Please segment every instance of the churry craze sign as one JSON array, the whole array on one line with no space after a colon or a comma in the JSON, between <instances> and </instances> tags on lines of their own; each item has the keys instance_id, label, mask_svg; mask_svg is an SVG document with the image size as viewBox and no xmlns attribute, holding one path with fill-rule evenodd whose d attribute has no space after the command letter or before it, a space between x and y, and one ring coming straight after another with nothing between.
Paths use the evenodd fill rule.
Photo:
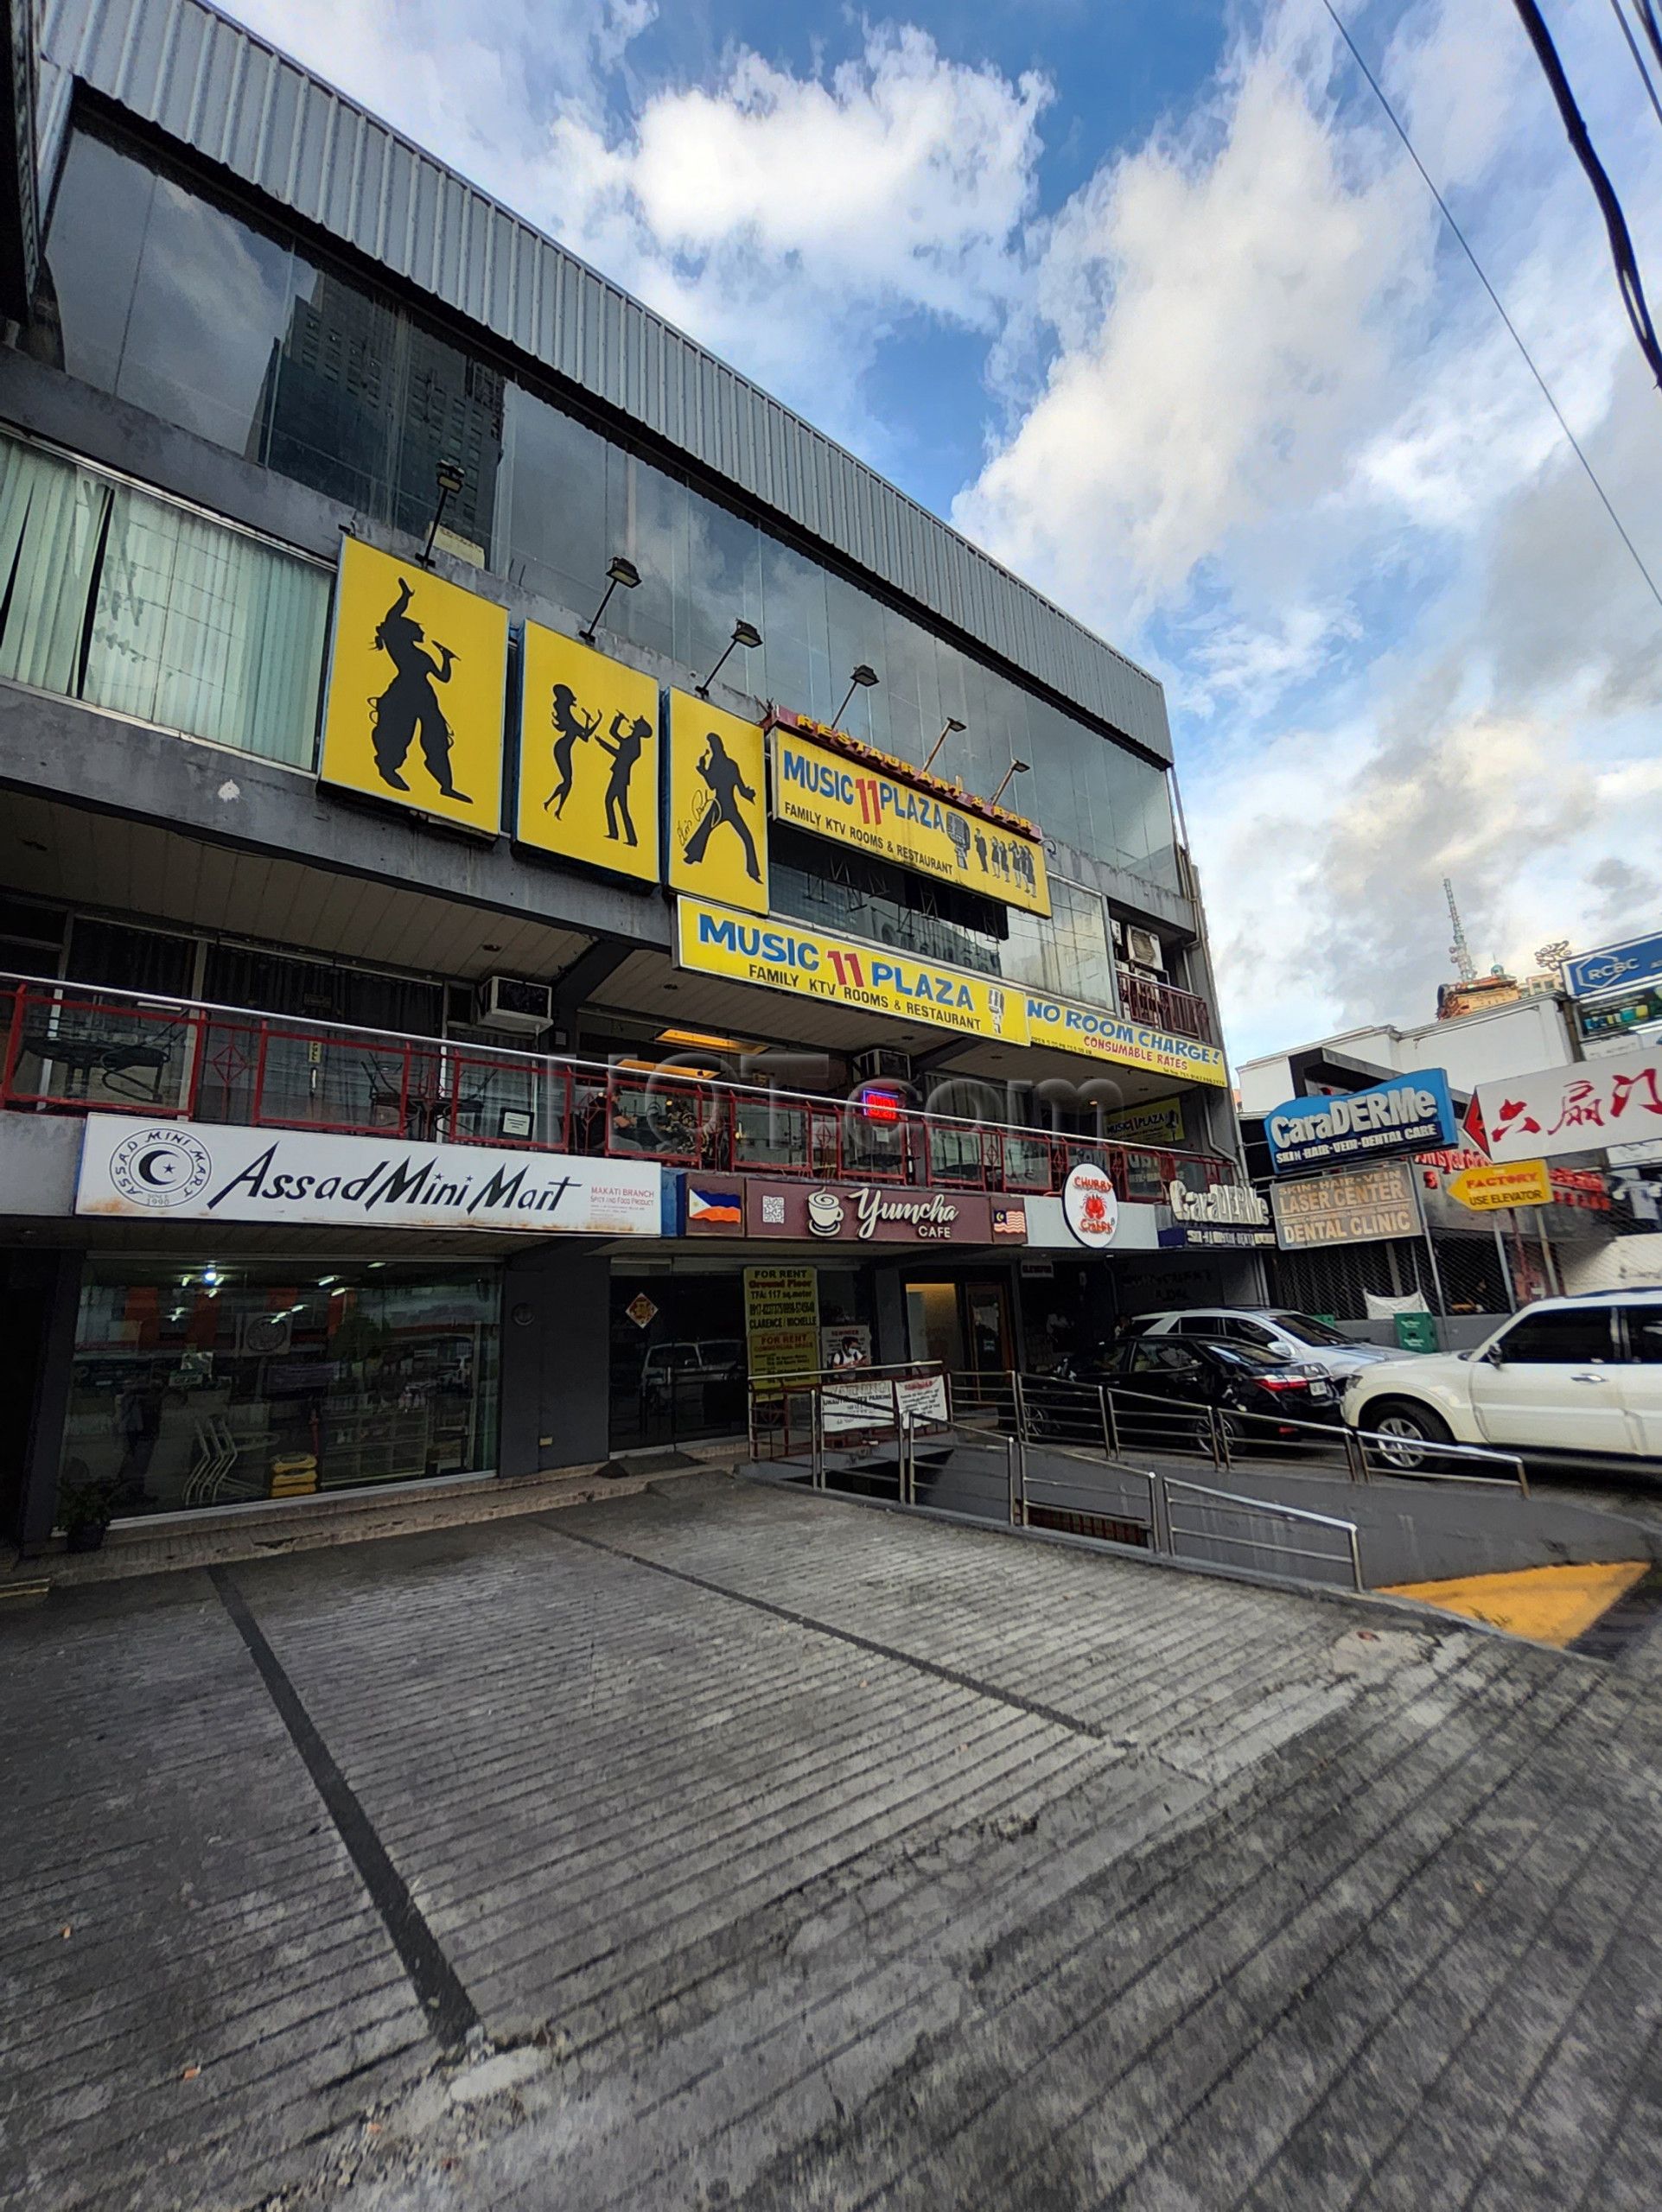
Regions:
<instances>
[{"instance_id":1,"label":"churry craze sign","mask_svg":"<svg viewBox=\"0 0 1662 2212\"><path fill-rule=\"evenodd\" d=\"M1108 1062L1222 1088L1228 1083L1224 1055L1219 1047L1154 1029L1108 1010L1026 994L1024 997L1028 1041Z\"/></svg>"},{"instance_id":2,"label":"churry craze sign","mask_svg":"<svg viewBox=\"0 0 1662 2212\"><path fill-rule=\"evenodd\" d=\"M1006 823L952 803L950 797L908 779L901 762L869 765L776 724L773 735L773 810L775 818L1010 906L1048 916L1051 907L1042 842Z\"/></svg>"},{"instance_id":3,"label":"churry craze sign","mask_svg":"<svg viewBox=\"0 0 1662 2212\"><path fill-rule=\"evenodd\" d=\"M87 1117L74 1206L77 1213L165 1220L226 1220L366 1227L478 1229L654 1236L663 1234L662 1170L654 1163L570 1157L549 1153L171 1122L157 1122L100 1113Z\"/></svg>"},{"instance_id":4,"label":"churry craze sign","mask_svg":"<svg viewBox=\"0 0 1662 2212\"><path fill-rule=\"evenodd\" d=\"M672 888L765 915L769 903L765 786L765 751L762 728L716 709L691 695L676 690L671 702L671 762L667 880Z\"/></svg>"},{"instance_id":5,"label":"churry craze sign","mask_svg":"<svg viewBox=\"0 0 1662 2212\"><path fill-rule=\"evenodd\" d=\"M336 589L320 772L321 781L492 835L500 830L508 622L502 607L354 538L343 536Z\"/></svg>"},{"instance_id":6,"label":"churry craze sign","mask_svg":"<svg viewBox=\"0 0 1662 2212\"><path fill-rule=\"evenodd\" d=\"M525 625L516 838L546 852L652 884L659 881L659 696L656 681L576 640L529 621Z\"/></svg>"},{"instance_id":7,"label":"churry craze sign","mask_svg":"<svg viewBox=\"0 0 1662 2212\"><path fill-rule=\"evenodd\" d=\"M1022 992L990 978L916 959L889 948L874 946L774 917L764 921L685 896L677 901L678 960L683 969L733 978L802 996L1017 1045L1028 1041Z\"/></svg>"}]
</instances>

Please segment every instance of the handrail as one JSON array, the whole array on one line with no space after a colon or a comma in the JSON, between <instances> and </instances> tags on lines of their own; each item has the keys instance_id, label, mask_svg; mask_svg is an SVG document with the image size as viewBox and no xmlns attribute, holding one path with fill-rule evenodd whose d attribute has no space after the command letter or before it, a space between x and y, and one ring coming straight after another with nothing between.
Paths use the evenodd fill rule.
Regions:
<instances>
[{"instance_id":1,"label":"handrail","mask_svg":"<svg viewBox=\"0 0 1662 2212\"><path fill-rule=\"evenodd\" d=\"M1273 1501L1258 1500L1162 1474L1156 1477L1166 1496L1168 1548L1175 1557L1176 1535L1170 1529L1169 1499L1174 1491L1213 1500L1227 1507L1277 1520L1328 1528L1346 1535L1353 1588L1360 1592L1366 1589L1361 1562L1359 1525L1353 1522ZM1232 1536L1215 1531L1182 1531L1197 1541L1287 1555L1286 1548L1247 1536ZM1327 1554L1295 1552L1290 1556L1327 1559Z\"/></svg>"},{"instance_id":2,"label":"handrail","mask_svg":"<svg viewBox=\"0 0 1662 2212\"><path fill-rule=\"evenodd\" d=\"M41 1111L132 1110L232 1122L552 1150L576 1149L723 1172L984 1189L1016 1198L1055 1192L1078 1159L1100 1160L1127 1203L1160 1203L1168 1185L1193 1167L1209 1185L1237 1180L1236 1164L1218 1154L1135 1145L901 1105L894 1122L869 1125L858 1101L692 1072L676 1058L646 1070L444 1037L422 1036L5 972L0 975L0 1106ZM139 1057L151 1073L150 1090L118 1065L100 1065L77 1020L100 1015L137 1026L138 1033L105 1040L111 1064ZM766 1141L758 1141L742 1117L759 1107L770 1117ZM770 1154L780 1119L799 1122L780 1158ZM958 1157L941 1157L942 1139L957 1141ZM35 1088L22 1078L28 1061L39 1068ZM178 1048L167 1098L158 1095ZM495 1077L517 1087L490 1096ZM499 1127L481 1126L494 1109Z\"/></svg>"}]
</instances>

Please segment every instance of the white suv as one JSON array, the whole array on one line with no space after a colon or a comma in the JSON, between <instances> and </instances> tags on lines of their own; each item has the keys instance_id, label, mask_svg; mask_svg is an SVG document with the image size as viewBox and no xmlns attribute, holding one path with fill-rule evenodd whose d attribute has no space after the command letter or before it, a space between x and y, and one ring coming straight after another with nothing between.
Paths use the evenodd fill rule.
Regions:
<instances>
[{"instance_id":1,"label":"white suv","mask_svg":"<svg viewBox=\"0 0 1662 2212\"><path fill-rule=\"evenodd\" d=\"M1517 1313L1476 1351L1420 1357L1398 1367L1357 1375L1347 1385L1341 1406L1347 1423L1392 1440L1383 1456L1408 1471L1435 1457L1434 1446L1449 1442L1494 1446L1534 1456L1662 1463L1662 1290L1634 1290L1542 1300Z\"/></svg>"},{"instance_id":2,"label":"white suv","mask_svg":"<svg viewBox=\"0 0 1662 2212\"><path fill-rule=\"evenodd\" d=\"M1304 1364L1315 1366L1330 1377L1342 1381L1382 1363L1400 1361L1415 1356L1353 1340L1328 1324L1290 1309L1245 1309L1221 1307L1186 1309L1137 1317L1130 1325L1131 1333L1190 1335L1250 1344Z\"/></svg>"}]
</instances>

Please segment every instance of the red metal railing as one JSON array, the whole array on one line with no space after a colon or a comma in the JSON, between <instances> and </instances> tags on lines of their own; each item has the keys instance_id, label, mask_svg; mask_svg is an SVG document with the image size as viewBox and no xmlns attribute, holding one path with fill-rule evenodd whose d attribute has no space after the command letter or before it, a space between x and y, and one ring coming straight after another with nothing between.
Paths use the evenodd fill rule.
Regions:
<instances>
[{"instance_id":1,"label":"red metal railing","mask_svg":"<svg viewBox=\"0 0 1662 2212\"><path fill-rule=\"evenodd\" d=\"M1210 1010L1205 999L1176 987L1154 981L1121 966L1117 970L1123 1011L1132 1019L1153 1027L1207 1043L1213 1042Z\"/></svg>"},{"instance_id":2,"label":"red metal railing","mask_svg":"<svg viewBox=\"0 0 1662 2212\"><path fill-rule=\"evenodd\" d=\"M1123 1201L1157 1203L1175 1179L1199 1188L1239 1180L1233 1163L1216 1155L1105 1143L1092 1138L939 1116L901 1106L874 1119L856 1098L848 1101L691 1077L670 1063L653 1071L318 1023L37 980L0 978L0 1109L42 1112L121 1111L228 1124L637 1158L710 1171L950 1186L1020 1196L1056 1193L1072 1166L1085 1160L1106 1166Z\"/></svg>"}]
</instances>

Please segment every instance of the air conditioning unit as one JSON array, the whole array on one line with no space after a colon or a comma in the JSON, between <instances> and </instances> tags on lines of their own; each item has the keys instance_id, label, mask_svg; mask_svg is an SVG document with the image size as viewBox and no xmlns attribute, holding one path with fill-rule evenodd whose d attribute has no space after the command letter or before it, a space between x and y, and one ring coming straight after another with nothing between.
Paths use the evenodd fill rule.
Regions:
<instances>
[{"instance_id":1,"label":"air conditioning unit","mask_svg":"<svg viewBox=\"0 0 1662 2212\"><path fill-rule=\"evenodd\" d=\"M481 1026L495 1030L528 1034L538 1033L551 1026L553 1019L553 987L500 975L485 978L478 990L477 1020Z\"/></svg>"},{"instance_id":2,"label":"air conditioning unit","mask_svg":"<svg viewBox=\"0 0 1662 2212\"><path fill-rule=\"evenodd\" d=\"M1163 973L1165 965L1161 942L1155 932L1132 925L1127 928L1127 955L1131 963Z\"/></svg>"},{"instance_id":3,"label":"air conditioning unit","mask_svg":"<svg viewBox=\"0 0 1662 2212\"><path fill-rule=\"evenodd\" d=\"M909 1084L914 1077L910 1056L894 1049L879 1047L869 1050L855 1057L852 1063L854 1074L858 1081L890 1080Z\"/></svg>"}]
</instances>

